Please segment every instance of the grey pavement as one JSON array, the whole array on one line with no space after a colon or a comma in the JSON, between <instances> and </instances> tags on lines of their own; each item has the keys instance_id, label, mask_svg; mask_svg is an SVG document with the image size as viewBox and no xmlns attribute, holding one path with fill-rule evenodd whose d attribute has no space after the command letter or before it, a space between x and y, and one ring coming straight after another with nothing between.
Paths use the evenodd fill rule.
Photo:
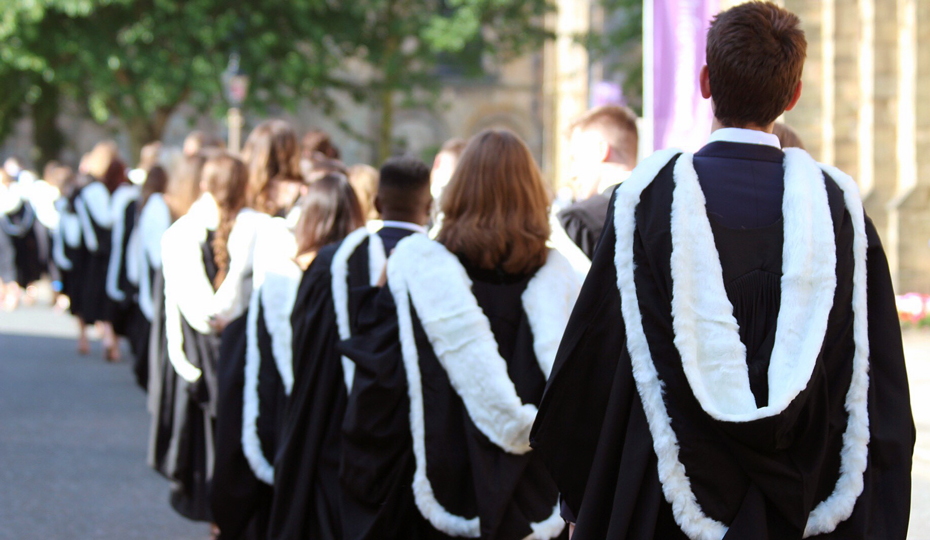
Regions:
<instances>
[{"instance_id":1,"label":"grey pavement","mask_svg":"<svg viewBox=\"0 0 930 540\"><path fill-rule=\"evenodd\" d=\"M93 342L90 356L76 355L76 329L71 318L45 307L31 307L8 313L0 311L0 540L45 540L100 539L205 540L208 536L207 525L184 520L168 506L168 482L147 467L145 463L148 422L144 395L134 382L129 359L115 366L104 362L99 342ZM914 462L910 540L930 540L930 331L907 331L904 335L912 400L918 436Z\"/></svg>"},{"instance_id":2,"label":"grey pavement","mask_svg":"<svg viewBox=\"0 0 930 540\"><path fill-rule=\"evenodd\" d=\"M76 354L76 328L72 318L43 307L22 308L12 313L0 312L0 540L91 540L127 539L164 540L206 540L209 536L209 525L189 521L175 514L168 503L169 482L145 465L149 419L142 390L135 383L127 354L119 365L105 363L100 342L93 342L90 356Z\"/></svg>"}]
</instances>

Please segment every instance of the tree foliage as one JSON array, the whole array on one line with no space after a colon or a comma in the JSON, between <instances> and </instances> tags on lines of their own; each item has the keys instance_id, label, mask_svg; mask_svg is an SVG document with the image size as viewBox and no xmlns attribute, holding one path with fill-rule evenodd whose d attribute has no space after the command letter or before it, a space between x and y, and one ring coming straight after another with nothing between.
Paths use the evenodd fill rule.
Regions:
<instances>
[{"instance_id":1,"label":"tree foliage","mask_svg":"<svg viewBox=\"0 0 930 540\"><path fill-rule=\"evenodd\" d=\"M642 0L600 0L600 5L604 13L604 27L581 37L583 42L587 48L592 60L601 62L604 68L605 78L622 84L623 92L629 106L638 113L642 115L643 76L643 4Z\"/></svg>"},{"instance_id":2,"label":"tree foliage","mask_svg":"<svg viewBox=\"0 0 930 540\"><path fill-rule=\"evenodd\" d=\"M241 67L251 78L251 89L246 107L260 110L270 107L292 109L298 101L308 99L332 111L331 89L344 89L359 101L370 100L381 109L380 145L382 157L390 146L395 98L400 94L415 102L420 91L438 89L437 65L454 65L456 73L468 76L483 74L489 58L505 60L540 45L549 35L543 27L543 16L551 7L547 0L269 0L258 2L249 0L7 0L0 4L0 76L8 84L0 101L0 137L7 135L26 104L41 103L42 92L72 97L92 119L102 123L116 119L127 129L134 149L161 136L169 118L183 102L216 114L223 109L221 77L232 51L240 53ZM361 76L351 66L366 66Z\"/></svg>"}]
</instances>

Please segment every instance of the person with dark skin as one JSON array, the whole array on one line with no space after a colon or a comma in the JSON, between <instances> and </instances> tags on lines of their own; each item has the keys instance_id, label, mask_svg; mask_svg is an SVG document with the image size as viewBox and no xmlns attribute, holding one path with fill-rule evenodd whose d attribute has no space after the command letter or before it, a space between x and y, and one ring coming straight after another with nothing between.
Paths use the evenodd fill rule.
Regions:
<instances>
[{"instance_id":1,"label":"person with dark skin","mask_svg":"<svg viewBox=\"0 0 930 540\"><path fill-rule=\"evenodd\" d=\"M337 344L354 334L354 323L365 300L375 292L387 259L399 241L411 235L424 234L431 204L428 166L413 157L390 158L380 169L380 180L374 204L383 219L382 228L373 233L363 226L361 211L356 201L352 212L357 212L355 230L339 242L324 247L308 258L297 257L298 264L307 265L298 289L291 318L293 381L274 463L274 494L268 538L278 540L312 538L326 540L343 538L340 493L341 426L346 407L348 393L354 382L354 365L337 351ZM354 192L346 180L344 185L354 202ZM336 172L326 176L345 178Z\"/></svg>"}]
</instances>

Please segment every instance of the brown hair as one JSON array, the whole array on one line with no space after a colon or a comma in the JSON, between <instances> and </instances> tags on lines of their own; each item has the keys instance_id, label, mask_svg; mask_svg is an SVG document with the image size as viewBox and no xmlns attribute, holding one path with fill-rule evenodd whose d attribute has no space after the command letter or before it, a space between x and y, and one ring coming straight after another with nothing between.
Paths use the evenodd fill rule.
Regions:
<instances>
[{"instance_id":1,"label":"brown hair","mask_svg":"<svg viewBox=\"0 0 930 540\"><path fill-rule=\"evenodd\" d=\"M470 262L486 269L501 268L505 273L516 274L532 273L546 262L548 252L546 244L550 234L548 215L549 198L538 168L528 148L518 136L507 130L486 130L473 137L460 159L456 171L443 193L441 207L444 217L438 240L452 252L462 255Z\"/></svg>"},{"instance_id":2,"label":"brown hair","mask_svg":"<svg viewBox=\"0 0 930 540\"><path fill-rule=\"evenodd\" d=\"M368 220L379 219L379 213L375 206L375 197L377 196L379 181L379 174L378 170L371 166L366 164L359 164L349 167L347 176L350 184L355 192L360 204L363 217Z\"/></svg>"},{"instance_id":3,"label":"brown hair","mask_svg":"<svg viewBox=\"0 0 930 540\"><path fill-rule=\"evenodd\" d=\"M270 120L261 123L252 131L245 143L242 155L243 161L247 164L249 175L247 198L247 205L266 214L275 215L280 209L269 195L275 181L301 181L299 161L300 157L296 133L288 123L282 120Z\"/></svg>"},{"instance_id":4,"label":"brown hair","mask_svg":"<svg viewBox=\"0 0 930 540\"><path fill-rule=\"evenodd\" d=\"M316 153L323 154L325 157L338 160L341 156L339 149L333 145L329 134L321 130L311 130L305 134L301 142L302 156L305 159L313 159Z\"/></svg>"},{"instance_id":5,"label":"brown hair","mask_svg":"<svg viewBox=\"0 0 930 540\"><path fill-rule=\"evenodd\" d=\"M171 213L173 221L186 214L190 208L200 195L200 182L202 171L206 158L201 152L196 154L183 156L169 178L165 191L165 199Z\"/></svg>"},{"instance_id":6,"label":"brown hair","mask_svg":"<svg viewBox=\"0 0 930 540\"><path fill-rule=\"evenodd\" d=\"M246 192L248 181L248 172L244 163L237 158L226 152L218 152L207 159L203 167L202 176L204 187L215 199L219 212L219 223L212 244L217 271L214 283L217 289L225 278L228 270L229 263L228 240L239 213L246 205Z\"/></svg>"},{"instance_id":7,"label":"brown hair","mask_svg":"<svg viewBox=\"0 0 930 540\"><path fill-rule=\"evenodd\" d=\"M638 131L636 122L637 118L635 113L629 108L615 105L607 105L594 108L572 122L569 128L569 133L575 130L584 131L593 130L601 134L613 152L617 154L620 162L631 167L636 166L638 153Z\"/></svg>"},{"instance_id":8,"label":"brown hair","mask_svg":"<svg viewBox=\"0 0 930 540\"><path fill-rule=\"evenodd\" d=\"M150 196L156 193L165 193L168 183L168 176L165 170L159 165L154 165L147 173L145 182L143 183L140 196L139 209L140 213L147 203Z\"/></svg>"},{"instance_id":9,"label":"brown hair","mask_svg":"<svg viewBox=\"0 0 930 540\"><path fill-rule=\"evenodd\" d=\"M789 126L781 122L775 122L773 129L773 134L777 136L780 142L782 148L799 148L804 149L803 143L797 132Z\"/></svg>"},{"instance_id":10,"label":"brown hair","mask_svg":"<svg viewBox=\"0 0 930 540\"><path fill-rule=\"evenodd\" d=\"M47 165L44 170L44 180L58 189L63 196L68 197L73 190L75 185L75 179L74 174L71 168L66 166L61 165L56 162L50 162L51 168Z\"/></svg>"},{"instance_id":11,"label":"brown hair","mask_svg":"<svg viewBox=\"0 0 930 540\"><path fill-rule=\"evenodd\" d=\"M354 191L345 176L339 173L329 173L308 185L307 192L300 200L301 214L296 230L298 250L297 256L317 251L324 246L341 240L351 232L365 224L360 206Z\"/></svg>"},{"instance_id":12,"label":"brown hair","mask_svg":"<svg viewBox=\"0 0 930 540\"><path fill-rule=\"evenodd\" d=\"M117 158L114 158L111 162L103 176L100 180L111 194L121 185L128 182L125 164Z\"/></svg>"},{"instance_id":13,"label":"brown hair","mask_svg":"<svg viewBox=\"0 0 930 540\"><path fill-rule=\"evenodd\" d=\"M713 99L715 117L726 127L767 126L776 120L787 108L801 79L806 53L807 44L798 16L770 2L748 2L719 13L712 22L707 37L706 53L711 95Z\"/></svg>"}]
</instances>

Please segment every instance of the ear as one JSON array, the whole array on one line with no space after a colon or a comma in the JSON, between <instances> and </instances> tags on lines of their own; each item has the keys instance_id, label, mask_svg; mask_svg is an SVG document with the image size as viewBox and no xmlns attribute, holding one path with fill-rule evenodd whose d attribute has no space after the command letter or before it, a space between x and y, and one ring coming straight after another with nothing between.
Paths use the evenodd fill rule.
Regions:
<instances>
[{"instance_id":1,"label":"ear","mask_svg":"<svg viewBox=\"0 0 930 540\"><path fill-rule=\"evenodd\" d=\"M711 98L710 84L709 79L709 70L707 65L704 65L700 72L699 78L701 93L703 98L707 99Z\"/></svg>"},{"instance_id":2,"label":"ear","mask_svg":"<svg viewBox=\"0 0 930 540\"><path fill-rule=\"evenodd\" d=\"M609 162L611 155L611 148L609 144L606 140L601 137L597 142L597 151L598 161L602 163Z\"/></svg>"},{"instance_id":3,"label":"ear","mask_svg":"<svg viewBox=\"0 0 930 540\"><path fill-rule=\"evenodd\" d=\"M802 90L802 83L803 82L799 81L795 90L793 96L786 109L788 111L792 110L798 102L801 96Z\"/></svg>"},{"instance_id":4,"label":"ear","mask_svg":"<svg viewBox=\"0 0 930 540\"><path fill-rule=\"evenodd\" d=\"M380 195L376 195L374 202L375 209L376 209L379 214L383 213L382 209L382 205L380 197Z\"/></svg>"}]
</instances>

